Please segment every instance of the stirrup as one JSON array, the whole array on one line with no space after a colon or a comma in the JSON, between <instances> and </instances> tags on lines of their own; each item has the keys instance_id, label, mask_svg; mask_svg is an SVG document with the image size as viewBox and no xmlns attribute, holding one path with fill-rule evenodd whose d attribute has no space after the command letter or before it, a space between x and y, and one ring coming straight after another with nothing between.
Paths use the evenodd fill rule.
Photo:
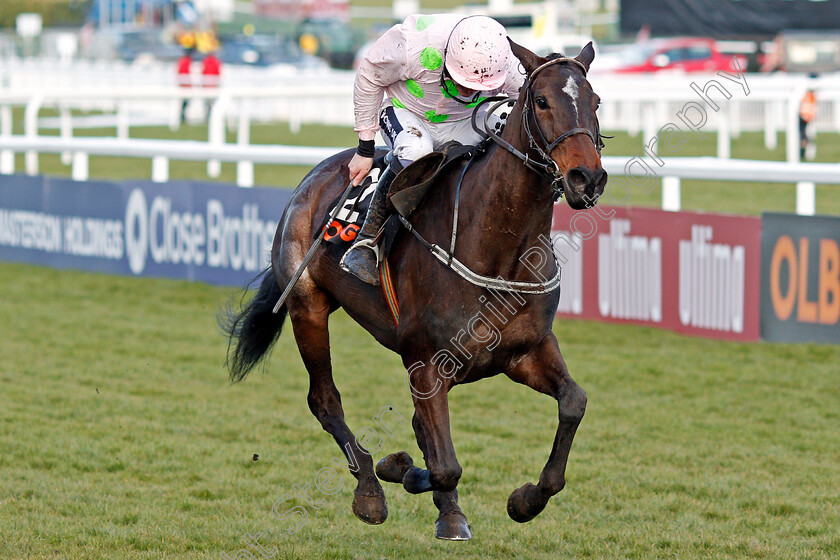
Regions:
<instances>
[{"instance_id":1,"label":"stirrup","mask_svg":"<svg viewBox=\"0 0 840 560\"><path fill-rule=\"evenodd\" d=\"M365 248L373 251L376 258L376 265L378 269L380 261L380 252L378 244L374 242L376 238L366 238L356 241L344 254L339 263L340 268L345 271L352 274L352 272L346 267L345 260L352 251L358 248Z\"/></svg>"}]
</instances>

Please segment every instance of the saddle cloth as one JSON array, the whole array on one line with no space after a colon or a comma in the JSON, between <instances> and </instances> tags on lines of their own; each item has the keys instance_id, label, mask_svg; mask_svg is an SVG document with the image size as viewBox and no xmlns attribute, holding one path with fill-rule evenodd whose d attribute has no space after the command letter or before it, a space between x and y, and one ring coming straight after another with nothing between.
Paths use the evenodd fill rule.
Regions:
<instances>
[{"instance_id":1,"label":"saddle cloth","mask_svg":"<svg viewBox=\"0 0 840 560\"><path fill-rule=\"evenodd\" d=\"M456 142L450 142L441 147L440 151L429 153L403 169L394 179L389 189L388 199L390 210L394 209L405 218L409 218L436 184L436 179L449 165L466 157L472 157L475 153L475 147L462 145ZM355 239L363 223L380 175L387 165L384 157L377 157L369 174L359 185L353 188L343 206L336 215L335 219L329 224L324 235L324 241L341 245L350 245ZM341 196L337 196L328 207L326 220ZM388 220L387 230L396 230L391 224L398 220ZM389 240L394 236L386 233L385 238Z\"/></svg>"},{"instance_id":2,"label":"saddle cloth","mask_svg":"<svg viewBox=\"0 0 840 560\"><path fill-rule=\"evenodd\" d=\"M357 186L352 188L348 197L343 206L338 212L334 220L328 225L323 240L334 244L349 246L355 239L365 219L372 196L376 189L380 175L387 165L383 156L375 158L372 169L362 182ZM324 221L326 222L339 200L340 194L329 204Z\"/></svg>"}]
</instances>

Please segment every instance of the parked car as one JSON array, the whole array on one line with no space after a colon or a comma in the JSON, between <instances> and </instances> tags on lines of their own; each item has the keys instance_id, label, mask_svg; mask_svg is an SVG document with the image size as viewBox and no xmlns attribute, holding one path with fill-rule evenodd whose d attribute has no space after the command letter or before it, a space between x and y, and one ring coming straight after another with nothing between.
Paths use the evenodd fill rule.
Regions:
<instances>
[{"instance_id":1,"label":"parked car","mask_svg":"<svg viewBox=\"0 0 840 560\"><path fill-rule=\"evenodd\" d=\"M181 56L183 49L165 34L164 30L157 28L125 28L113 27L97 30L92 34L83 54L94 58L115 59L121 59L129 62L155 60L173 62Z\"/></svg>"},{"instance_id":2,"label":"parked car","mask_svg":"<svg viewBox=\"0 0 840 560\"><path fill-rule=\"evenodd\" d=\"M617 52L603 55L597 65L597 70L602 72L625 73L649 73L667 71L688 73L701 72L734 71L733 57L721 53L714 40L703 38L676 38L672 39L657 39L629 46ZM742 57L736 57L742 70L746 68L746 59Z\"/></svg>"},{"instance_id":3,"label":"parked car","mask_svg":"<svg viewBox=\"0 0 840 560\"><path fill-rule=\"evenodd\" d=\"M123 31L117 48L121 59L130 62L149 59L164 61L175 61L182 55L182 48L178 45L165 39L161 30L155 29L139 29L141 30Z\"/></svg>"},{"instance_id":4,"label":"parked car","mask_svg":"<svg viewBox=\"0 0 840 560\"><path fill-rule=\"evenodd\" d=\"M327 18L323 19L306 19L299 24L296 34L296 38L300 46L307 49L309 54L313 54L326 60L332 67L348 69L352 67L356 50L356 44L352 30L344 22L334 19Z\"/></svg>"},{"instance_id":5,"label":"parked car","mask_svg":"<svg viewBox=\"0 0 840 560\"><path fill-rule=\"evenodd\" d=\"M834 31L784 31L776 36L762 70L767 71L782 71L816 73L836 72L840 71L840 32Z\"/></svg>"},{"instance_id":6,"label":"parked car","mask_svg":"<svg viewBox=\"0 0 840 560\"><path fill-rule=\"evenodd\" d=\"M264 67L278 65L288 65L300 69L323 69L328 67L327 63L319 58L303 53L296 43L290 40L281 39L268 35L253 35L249 36L240 36L225 40L222 44L218 56L223 64L255 66Z\"/></svg>"}]
</instances>

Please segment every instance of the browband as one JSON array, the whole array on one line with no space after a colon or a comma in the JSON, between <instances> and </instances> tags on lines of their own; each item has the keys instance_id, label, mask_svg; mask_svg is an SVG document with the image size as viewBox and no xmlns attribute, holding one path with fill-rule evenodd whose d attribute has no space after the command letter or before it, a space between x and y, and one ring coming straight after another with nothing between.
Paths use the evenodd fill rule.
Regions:
<instances>
[{"instance_id":1,"label":"browband","mask_svg":"<svg viewBox=\"0 0 840 560\"><path fill-rule=\"evenodd\" d=\"M588 71L584 64L575 58L561 57L550 60L536 68L528 77L530 81L536 74L548 66L561 62L570 62L580 67L583 72L584 76L586 76Z\"/></svg>"}]
</instances>

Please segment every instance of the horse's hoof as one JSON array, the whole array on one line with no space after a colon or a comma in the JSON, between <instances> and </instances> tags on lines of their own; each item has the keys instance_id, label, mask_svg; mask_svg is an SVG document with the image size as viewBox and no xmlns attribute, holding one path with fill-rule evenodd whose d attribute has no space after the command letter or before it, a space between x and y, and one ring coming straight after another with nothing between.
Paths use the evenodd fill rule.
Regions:
<instances>
[{"instance_id":1,"label":"horse's hoof","mask_svg":"<svg viewBox=\"0 0 840 560\"><path fill-rule=\"evenodd\" d=\"M379 479L387 482L396 483L402 483L404 476L413 465L413 461L407 452L402 451L388 455L379 461L376 466L376 474Z\"/></svg>"},{"instance_id":2,"label":"horse's hoof","mask_svg":"<svg viewBox=\"0 0 840 560\"><path fill-rule=\"evenodd\" d=\"M435 529L435 535L437 539L459 541L470 540L472 536L466 517L460 512L455 511L442 515L437 519Z\"/></svg>"},{"instance_id":3,"label":"horse's hoof","mask_svg":"<svg viewBox=\"0 0 840 560\"><path fill-rule=\"evenodd\" d=\"M405 490L412 494L417 494L427 492L432 490L432 486L429 477L429 471L416 467L411 467L402 479L402 483Z\"/></svg>"},{"instance_id":4,"label":"horse's hoof","mask_svg":"<svg viewBox=\"0 0 840 560\"><path fill-rule=\"evenodd\" d=\"M546 496L540 488L530 483L526 484L512 492L507 503L507 511L511 519L517 522L522 523L528 522L542 512L546 505L550 496Z\"/></svg>"},{"instance_id":5,"label":"horse's hoof","mask_svg":"<svg viewBox=\"0 0 840 560\"><path fill-rule=\"evenodd\" d=\"M384 494L380 495L368 496L354 494L354 499L352 503L352 508L353 512L359 519L368 524L375 525L381 524L387 519L388 513L387 506Z\"/></svg>"}]
</instances>

